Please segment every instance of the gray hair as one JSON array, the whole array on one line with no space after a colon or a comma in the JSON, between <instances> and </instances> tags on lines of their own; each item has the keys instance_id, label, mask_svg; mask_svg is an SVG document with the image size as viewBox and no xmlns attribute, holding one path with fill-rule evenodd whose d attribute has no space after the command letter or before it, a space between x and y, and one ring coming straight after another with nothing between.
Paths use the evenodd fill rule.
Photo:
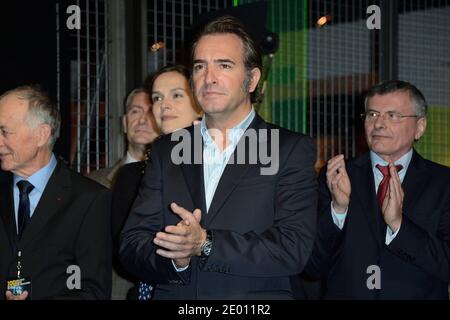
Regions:
<instances>
[{"instance_id":1,"label":"gray hair","mask_svg":"<svg viewBox=\"0 0 450 320\"><path fill-rule=\"evenodd\" d=\"M28 101L28 108L26 122L32 127L36 127L41 124L46 124L50 126L51 130L51 134L48 143L49 148L52 149L59 136L60 130L60 123L61 123L59 111L48 95L38 86L34 85L29 85L25 86L21 86L6 92L0 96L0 100L7 96L7 95L14 94L20 99Z\"/></svg>"},{"instance_id":2,"label":"gray hair","mask_svg":"<svg viewBox=\"0 0 450 320\"><path fill-rule=\"evenodd\" d=\"M129 110L131 106L131 104L135 96L141 93L143 93L150 94L143 88L139 87L134 89L128 94L126 99L125 102L125 112L126 114Z\"/></svg>"},{"instance_id":3,"label":"gray hair","mask_svg":"<svg viewBox=\"0 0 450 320\"><path fill-rule=\"evenodd\" d=\"M400 91L409 93L410 98L415 110L416 115L420 118L425 117L427 112L427 104L425 99L421 91L416 87L412 84L408 82L399 80L388 80L379 83L372 87L365 97L364 106L367 111L368 101L375 95L384 95L386 94Z\"/></svg>"}]
</instances>

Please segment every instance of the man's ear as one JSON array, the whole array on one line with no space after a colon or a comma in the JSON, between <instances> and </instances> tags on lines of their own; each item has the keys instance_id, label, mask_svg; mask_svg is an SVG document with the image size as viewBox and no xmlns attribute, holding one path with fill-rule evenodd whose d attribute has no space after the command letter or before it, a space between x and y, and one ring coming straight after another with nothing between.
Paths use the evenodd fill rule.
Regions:
<instances>
[{"instance_id":1,"label":"man's ear","mask_svg":"<svg viewBox=\"0 0 450 320\"><path fill-rule=\"evenodd\" d=\"M46 124L41 124L36 128L36 132L38 143L38 147L41 147L47 145L49 140L51 136L51 129L50 125Z\"/></svg>"},{"instance_id":2,"label":"man's ear","mask_svg":"<svg viewBox=\"0 0 450 320\"><path fill-rule=\"evenodd\" d=\"M251 79L249 87L249 92L251 93L255 91L261 77L261 71L260 69L255 67L251 71Z\"/></svg>"},{"instance_id":3,"label":"man's ear","mask_svg":"<svg viewBox=\"0 0 450 320\"><path fill-rule=\"evenodd\" d=\"M423 117L417 120L417 126L415 136L415 140L417 141L422 137L426 130L427 125L427 121L426 117Z\"/></svg>"},{"instance_id":4,"label":"man's ear","mask_svg":"<svg viewBox=\"0 0 450 320\"><path fill-rule=\"evenodd\" d=\"M127 122L126 115L123 115L122 118L122 123L123 131L126 135L127 133Z\"/></svg>"}]
</instances>

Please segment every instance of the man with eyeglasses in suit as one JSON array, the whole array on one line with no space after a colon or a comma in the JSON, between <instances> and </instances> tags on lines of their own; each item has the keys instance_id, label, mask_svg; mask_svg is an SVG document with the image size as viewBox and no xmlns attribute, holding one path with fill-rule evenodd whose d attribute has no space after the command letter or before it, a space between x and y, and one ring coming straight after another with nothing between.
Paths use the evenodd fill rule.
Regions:
<instances>
[{"instance_id":1,"label":"man with eyeglasses in suit","mask_svg":"<svg viewBox=\"0 0 450 320\"><path fill-rule=\"evenodd\" d=\"M323 169L319 178L320 187L318 231L312 255L307 267L306 275L323 279L325 284L325 298L334 299L448 299L448 286L450 275L450 169L423 158L414 150L413 145L425 132L427 123L426 114L427 107L423 94L413 85L404 81L392 80L375 85L368 93L365 100L365 111L363 115L367 144L371 152L346 162L343 155L337 155L328 161L327 167Z\"/></svg>"}]
</instances>

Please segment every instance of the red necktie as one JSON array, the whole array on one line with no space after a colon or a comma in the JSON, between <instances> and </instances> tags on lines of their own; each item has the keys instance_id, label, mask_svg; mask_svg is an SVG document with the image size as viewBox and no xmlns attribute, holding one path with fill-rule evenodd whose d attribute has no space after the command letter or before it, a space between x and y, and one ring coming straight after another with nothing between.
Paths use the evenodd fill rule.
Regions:
<instances>
[{"instance_id":1,"label":"red necktie","mask_svg":"<svg viewBox=\"0 0 450 320\"><path fill-rule=\"evenodd\" d=\"M382 208L382 205L388 189L390 177L389 166L382 166L378 164L376 166L380 171L383 175L383 178L378 187L377 194L378 203L380 208ZM395 166L398 173L404 167L400 164Z\"/></svg>"}]
</instances>

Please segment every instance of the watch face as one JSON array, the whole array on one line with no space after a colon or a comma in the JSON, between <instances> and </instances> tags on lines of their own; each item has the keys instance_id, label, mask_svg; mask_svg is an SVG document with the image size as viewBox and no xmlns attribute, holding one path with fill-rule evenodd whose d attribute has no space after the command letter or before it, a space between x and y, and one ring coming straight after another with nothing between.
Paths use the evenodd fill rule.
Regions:
<instances>
[{"instance_id":1,"label":"watch face","mask_svg":"<svg viewBox=\"0 0 450 320\"><path fill-rule=\"evenodd\" d=\"M206 239L205 243L204 243L202 248L201 251L202 251L202 255L207 256L209 256L212 246L212 241L210 239Z\"/></svg>"},{"instance_id":2,"label":"watch face","mask_svg":"<svg viewBox=\"0 0 450 320\"><path fill-rule=\"evenodd\" d=\"M211 250L212 244L212 242L211 241L207 241L204 248L204 254L207 256L209 256Z\"/></svg>"},{"instance_id":3,"label":"watch face","mask_svg":"<svg viewBox=\"0 0 450 320\"><path fill-rule=\"evenodd\" d=\"M207 230L207 235L204 243L203 244L201 248L201 255L205 257L206 256L207 258L210 254L211 249L213 244L212 235L211 231Z\"/></svg>"}]
</instances>

